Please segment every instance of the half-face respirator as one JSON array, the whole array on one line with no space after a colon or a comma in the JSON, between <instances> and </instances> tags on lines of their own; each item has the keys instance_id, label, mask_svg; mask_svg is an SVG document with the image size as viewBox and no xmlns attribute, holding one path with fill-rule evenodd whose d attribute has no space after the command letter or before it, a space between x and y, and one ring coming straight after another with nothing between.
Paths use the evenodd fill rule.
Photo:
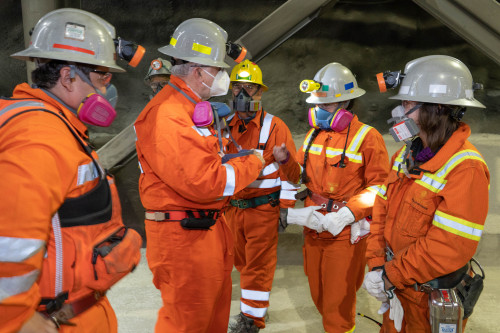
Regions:
<instances>
[{"instance_id":1,"label":"half-face respirator","mask_svg":"<svg viewBox=\"0 0 500 333\"><path fill-rule=\"evenodd\" d=\"M224 117L230 114L230 109L225 103L217 102L212 102L204 101L196 104L192 118L194 123L198 127L205 127L213 124L216 115L220 118Z\"/></svg>"},{"instance_id":2,"label":"half-face respirator","mask_svg":"<svg viewBox=\"0 0 500 333\"><path fill-rule=\"evenodd\" d=\"M423 105L419 103L407 112L405 114L405 110L403 106L399 105L392 110L391 114L392 118L388 120L388 123L394 122L396 124L388 130L392 136L396 142L405 141L419 134L420 131L418 126L413 119L409 118L408 119L408 115L415 111Z\"/></svg>"},{"instance_id":3,"label":"half-face respirator","mask_svg":"<svg viewBox=\"0 0 500 333\"><path fill-rule=\"evenodd\" d=\"M247 112L255 112L259 111L262 107L262 105L261 101L252 100L252 98L244 88L242 88L238 94L234 97L231 103L232 108L234 111Z\"/></svg>"},{"instance_id":4,"label":"half-face respirator","mask_svg":"<svg viewBox=\"0 0 500 333\"><path fill-rule=\"evenodd\" d=\"M328 130L332 130L336 132L340 132L347 128L354 116L351 112L345 109L341 108L337 109L334 113L331 113L326 110L317 106L309 109L308 116L310 126L314 128Z\"/></svg>"},{"instance_id":5,"label":"half-face respirator","mask_svg":"<svg viewBox=\"0 0 500 333\"><path fill-rule=\"evenodd\" d=\"M116 116L116 111L106 98L99 94L95 93L91 93L83 100L79 107L77 111L77 115L80 120L88 124L97 126L106 127L110 126Z\"/></svg>"}]
</instances>

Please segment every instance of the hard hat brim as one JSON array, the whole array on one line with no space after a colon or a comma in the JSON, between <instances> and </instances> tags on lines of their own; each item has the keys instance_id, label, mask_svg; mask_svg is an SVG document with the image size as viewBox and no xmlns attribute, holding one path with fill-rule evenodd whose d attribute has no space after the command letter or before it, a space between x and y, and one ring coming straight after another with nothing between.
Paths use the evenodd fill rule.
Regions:
<instances>
[{"instance_id":1,"label":"hard hat brim","mask_svg":"<svg viewBox=\"0 0 500 333\"><path fill-rule=\"evenodd\" d=\"M72 62L88 65L98 66L108 68L110 72L126 72L126 70L121 67L109 62L104 61L100 61L92 59L86 60L79 57L72 58L71 56L66 53L56 52L52 52L46 51L40 52L34 49L28 48L28 49L12 54L11 57L15 59L27 61L32 61L36 58Z\"/></svg>"},{"instance_id":2,"label":"hard hat brim","mask_svg":"<svg viewBox=\"0 0 500 333\"><path fill-rule=\"evenodd\" d=\"M311 95L306 99L306 103L313 104L324 104L340 102L349 100L354 99L360 97L366 93L366 91L365 90L358 87L353 93L345 94L339 97L330 96L324 97L320 97L314 96L310 93Z\"/></svg>"},{"instance_id":3,"label":"hard hat brim","mask_svg":"<svg viewBox=\"0 0 500 333\"><path fill-rule=\"evenodd\" d=\"M389 98L389 99L413 101L417 102L421 102L435 104L454 105L461 106L483 108L487 107L474 98L470 99L451 99L448 97L416 97L410 96L403 94L398 94Z\"/></svg>"}]
</instances>

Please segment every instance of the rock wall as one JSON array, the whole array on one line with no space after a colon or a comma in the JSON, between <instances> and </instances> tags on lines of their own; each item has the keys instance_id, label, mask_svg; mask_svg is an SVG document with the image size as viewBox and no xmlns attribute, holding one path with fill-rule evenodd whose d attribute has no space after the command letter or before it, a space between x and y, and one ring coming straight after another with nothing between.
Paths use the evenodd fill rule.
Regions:
<instances>
[{"instance_id":1,"label":"rock wall","mask_svg":"<svg viewBox=\"0 0 500 333\"><path fill-rule=\"evenodd\" d=\"M434 54L445 54L459 58L470 68L475 81L484 84L485 90L476 93L476 98L487 106L487 110L469 109L464 118L476 133L500 133L497 125L500 118L500 67L411 1L392 1L344 0L329 9L258 63L263 71L264 81L270 88L263 98L264 108L285 120L294 134L301 135L308 129L305 99L307 95L300 92L298 86L302 79L312 79L317 71L327 63L337 61L348 67L356 74L359 86L367 91L366 95L359 99L354 110L362 120L374 126L383 134L389 129L386 121L397 101L386 99L395 92L382 94L378 92L375 74L387 70L403 70L406 62L417 57ZM187 18L202 17L216 22L228 31L229 39L234 41L286 1L272 0L241 0L237 2L214 0L141 1L137 0L80 0L80 8L98 14L114 25L119 36L139 43L147 49L146 57L137 68L127 67L127 74L114 74L112 82L118 87L119 99L117 109L119 116L110 128L93 128L92 140L98 148L133 121L148 101L149 89L143 80L151 60L161 55L156 49L167 44L176 26ZM8 56L24 48L21 8L21 2L17 0L1 0L0 5L0 34L5 45L0 51L0 95L8 96L16 84L26 80L25 64ZM127 223L142 231L142 209L137 192L138 169L135 158L114 170L124 203L124 213Z\"/></svg>"}]
</instances>

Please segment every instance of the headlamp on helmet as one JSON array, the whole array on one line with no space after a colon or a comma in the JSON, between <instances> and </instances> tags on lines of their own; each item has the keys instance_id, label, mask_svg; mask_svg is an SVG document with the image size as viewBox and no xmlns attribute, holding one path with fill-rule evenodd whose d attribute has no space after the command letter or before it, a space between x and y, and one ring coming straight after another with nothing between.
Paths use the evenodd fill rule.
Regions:
<instances>
[{"instance_id":1,"label":"headlamp on helmet","mask_svg":"<svg viewBox=\"0 0 500 333\"><path fill-rule=\"evenodd\" d=\"M303 92L305 93L315 91L320 90L322 86L322 84L321 82L317 82L313 80L303 80L300 84L299 89Z\"/></svg>"},{"instance_id":2,"label":"headlamp on helmet","mask_svg":"<svg viewBox=\"0 0 500 333\"><path fill-rule=\"evenodd\" d=\"M139 64L143 57L145 53L145 48L133 42L125 40L119 37L113 40L116 48L116 52L119 57L124 60L128 62L130 66L135 67Z\"/></svg>"},{"instance_id":3,"label":"headlamp on helmet","mask_svg":"<svg viewBox=\"0 0 500 333\"><path fill-rule=\"evenodd\" d=\"M401 82L405 75L400 73L402 72L400 71L386 71L382 73L379 73L376 75L380 93L383 93L387 91L387 89L392 89L400 85Z\"/></svg>"},{"instance_id":4,"label":"headlamp on helmet","mask_svg":"<svg viewBox=\"0 0 500 333\"><path fill-rule=\"evenodd\" d=\"M236 43L230 42L230 41L226 43L226 52L229 57L233 59L236 63L240 63L245 57L247 53L247 49L241 45Z\"/></svg>"}]
</instances>

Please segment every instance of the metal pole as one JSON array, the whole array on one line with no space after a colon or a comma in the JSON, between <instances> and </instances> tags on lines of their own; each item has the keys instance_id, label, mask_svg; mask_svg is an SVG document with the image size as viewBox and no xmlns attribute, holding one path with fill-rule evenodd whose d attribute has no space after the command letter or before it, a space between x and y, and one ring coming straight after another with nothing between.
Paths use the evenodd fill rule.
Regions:
<instances>
[{"instance_id":1,"label":"metal pole","mask_svg":"<svg viewBox=\"0 0 500 333\"><path fill-rule=\"evenodd\" d=\"M23 19L24 39L26 49L30 43L30 31L36 24L41 17L47 13L57 8L57 0L22 0L22 15ZM31 73L35 68L34 63L30 61L26 62L27 66L27 82L31 85Z\"/></svg>"}]
</instances>

